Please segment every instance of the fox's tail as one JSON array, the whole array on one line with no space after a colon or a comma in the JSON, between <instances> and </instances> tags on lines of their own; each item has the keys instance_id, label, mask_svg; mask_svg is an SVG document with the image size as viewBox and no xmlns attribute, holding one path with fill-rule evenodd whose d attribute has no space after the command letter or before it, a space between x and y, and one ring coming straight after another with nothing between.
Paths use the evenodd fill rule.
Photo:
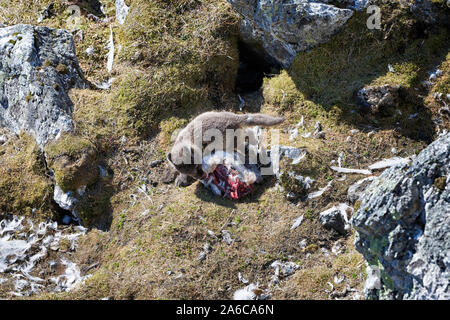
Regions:
<instances>
[{"instance_id":1,"label":"fox's tail","mask_svg":"<svg viewBox=\"0 0 450 320\"><path fill-rule=\"evenodd\" d=\"M255 113L253 114L249 114L241 115L242 119L244 125L249 126L274 126L281 123L285 121L285 117L275 117L264 114L259 113Z\"/></svg>"}]
</instances>

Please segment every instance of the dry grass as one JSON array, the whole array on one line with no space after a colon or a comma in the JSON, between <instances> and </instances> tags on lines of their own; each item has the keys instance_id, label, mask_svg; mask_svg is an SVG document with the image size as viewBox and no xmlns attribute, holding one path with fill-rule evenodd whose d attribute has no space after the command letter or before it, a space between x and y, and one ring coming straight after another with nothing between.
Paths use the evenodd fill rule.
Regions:
<instances>
[{"instance_id":1,"label":"dry grass","mask_svg":"<svg viewBox=\"0 0 450 320\"><path fill-rule=\"evenodd\" d=\"M51 204L51 197L53 190L50 179L46 174L46 170L43 155L31 136L27 134L21 134L20 136L8 135L8 139L6 143L0 146L0 215L3 213L24 214L39 219L43 219L47 217L52 217Z\"/></svg>"},{"instance_id":2,"label":"dry grass","mask_svg":"<svg viewBox=\"0 0 450 320\"><path fill-rule=\"evenodd\" d=\"M418 73L415 61L395 64L398 74L387 74L385 53L397 48L398 43L389 43L377 48L376 35L359 35L360 20L356 17L335 41L299 55L293 68L264 81L262 94L245 94L246 111L282 114L288 119L282 126L281 144L308 149L311 161L288 167L299 174L310 175L315 179L314 191L334 180L331 189L318 198L305 202L291 203L274 186L274 181L269 179L248 198L235 202L214 197L198 183L183 189L161 183L166 164L149 169L150 161L164 159L173 132L202 111L214 108L232 110L238 105L232 91L237 68L236 19L225 1L153 1L133 0L130 17L122 28L113 23L114 31L123 47L112 74L105 72L105 46L109 33L109 24L97 24L82 17L85 40L76 40L78 56L89 81L100 81L114 75L116 81L110 91L73 90L75 133L78 137L91 141L100 153L102 164L110 173L107 180L101 181L87 191L93 195L85 204L88 216L105 214L109 220L103 224L106 233L93 228L82 240L76 254L77 263L82 267L98 262L98 266L90 271L92 277L76 290L69 293L40 296L55 299L98 299L106 297L116 299L230 299L235 290L244 286L238 279L239 271L248 280L271 290L274 299L330 299L334 297L327 291L335 275L345 275L345 283L335 286L338 292L347 286L360 290L364 277L362 258L353 248L353 234L344 238L320 226L318 213L345 200L348 187L363 176L349 174L344 181L337 181L342 176L330 170L330 163L343 153L343 167L364 168L378 160L392 156L391 149L395 146L400 157L418 153L426 144L425 140L394 130L396 118L386 122L375 119L366 120L360 115L350 111L356 108L352 92L366 84L393 82L414 87L424 76L423 67ZM300 265L301 269L272 288L269 284L274 271L270 266L274 260L293 261ZM326 139L300 138L290 142L288 132L300 119L304 115L305 127L299 134L312 131L315 123L321 121ZM324 254L323 249L330 251L337 240L343 242L347 250L338 256ZM444 91L448 78L448 64L442 63L445 73L433 90ZM213 248L203 261L196 260L206 242ZM228 230L235 241L229 246L221 238L222 230ZM401 123L417 133L422 127L419 121ZM297 229L290 230L293 221L303 214L305 219ZM36 16L25 8L23 22L34 20ZM64 26L61 19L47 19L44 24ZM84 52L92 44L99 50L89 58ZM113 15L112 1L107 1L107 10ZM366 63L373 67L368 71L359 68ZM307 247L303 250L298 243L307 240ZM441 56L442 48L438 46L435 58ZM45 3L33 1L33 9ZM17 13L9 12L12 22Z\"/></svg>"}]
</instances>

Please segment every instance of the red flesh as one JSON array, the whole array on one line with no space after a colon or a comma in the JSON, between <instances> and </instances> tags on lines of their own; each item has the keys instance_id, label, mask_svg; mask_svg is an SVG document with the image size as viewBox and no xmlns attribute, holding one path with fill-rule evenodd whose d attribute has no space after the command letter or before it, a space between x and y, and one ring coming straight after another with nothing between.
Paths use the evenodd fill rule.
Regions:
<instances>
[{"instance_id":1,"label":"red flesh","mask_svg":"<svg viewBox=\"0 0 450 320\"><path fill-rule=\"evenodd\" d=\"M218 165L214 171L210 174L206 175L205 180L209 180L210 177L212 177L212 181L223 193L224 197L228 197L236 200L241 198L249 194L253 189L253 185L248 185L240 180L237 175L237 173L234 169L229 170L226 166L222 165Z\"/></svg>"}]
</instances>

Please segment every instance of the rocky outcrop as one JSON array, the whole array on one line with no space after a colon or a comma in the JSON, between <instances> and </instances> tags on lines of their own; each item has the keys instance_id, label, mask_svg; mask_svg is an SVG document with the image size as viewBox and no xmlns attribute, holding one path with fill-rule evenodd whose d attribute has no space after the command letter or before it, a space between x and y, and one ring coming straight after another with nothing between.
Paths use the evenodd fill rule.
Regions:
<instances>
[{"instance_id":1,"label":"rocky outcrop","mask_svg":"<svg viewBox=\"0 0 450 320\"><path fill-rule=\"evenodd\" d=\"M346 22L352 16L353 11L349 9L342 9L329 4L307 0L227 0L242 17L241 32L242 40L255 51L262 52L266 59L285 68L289 67L297 53L311 48L319 44L327 42Z\"/></svg>"},{"instance_id":2,"label":"rocky outcrop","mask_svg":"<svg viewBox=\"0 0 450 320\"><path fill-rule=\"evenodd\" d=\"M374 270L368 280L371 284L366 286L368 296L384 299L450 299L450 207L450 134L448 133L431 144L416 157L410 166L404 164L388 169L368 187L361 200L361 205L351 221L357 231L356 244L357 250L361 252Z\"/></svg>"},{"instance_id":3,"label":"rocky outcrop","mask_svg":"<svg viewBox=\"0 0 450 320\"><path fill-rule=\"evenodd\" d=\"M42 147L49 141L55 138L62 132L72 130L73 125L71 116L73 105L67 93L70 88L83 88L87 86L77 60L72 35L67 31L27 25L15 25L15 26L0 28L0 127L4 127L14 133L25 131L34 136L38 145Z\"/></svg>"}]
</instances>

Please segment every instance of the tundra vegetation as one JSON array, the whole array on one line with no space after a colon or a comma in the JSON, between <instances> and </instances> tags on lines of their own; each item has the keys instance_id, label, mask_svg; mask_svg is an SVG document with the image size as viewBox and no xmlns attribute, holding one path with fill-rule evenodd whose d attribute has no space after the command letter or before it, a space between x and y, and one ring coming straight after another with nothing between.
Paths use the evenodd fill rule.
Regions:
<instances>
[{"instance_id":1,"label":"tundra vegetation","mask_svg":"<svg viewBox=\"0 0 450 320\"><path fill-rule=\"evenodd\" d=\"M97 263L89 272L92 276L74 290L64 293L43 293L37 298L78 299L230 299L234 291L245 286L238 278L239 273L276 299L332 299L329 283L333 283L335 292L342 292L347 286L361 292L365 277L365 262L353 245L353 231L344 236L324 228L319 221L319 213L346 200L348 187L365 176L347 173L345 180L329 166L340 157L342 168L366 168L376 161L396 155L404 157L417 154L437 136L437 127L433 120L442 116L439 112L442 105L434 93L449 94L450 53L449 27L423 27L401 1L382 2L382 30L369 30L366 26L367 12L355 12L339 33L326 43L298 54L290 68L266 72L260 91L242 93L240 97L246 102L242 111L284 115L288 121L281 125L281 144L306 149L307 158L298 164L284 163L283 170L314 179L310 192L321 189L331 182L331 187L319 197L307 201L286 199L286 191L302 189L291 179L282 179L283 192L270 176L248 197L239 201L217 198L197 182L185 188L162 182L166 167L165 157L173 133L203 111L220 110L239 112L240 99L234 89L240 61L239 17L225 0L124 0L131 9L123 26L115 20L115 1L103 0L105 16L97 21L90 16L92 8L86 5L75 25L70 22L67 6L75 2L86 3L90 1L61 1L42 0L20 1L11 6L11 0L0 0L0 22L11 24L25 23L71 30L74 36L78 60L91 89L72 89L74 130L40 150L28 134L8 135L8 141L0 146L0 216L6 213L29 216L37 220L56 219L60 213L52 199L55 180L64 191L73 191L85 185L87 196L78 203L76 211L89 231L80 240L74 259L81 268ZM360 112L355 95L364 86L399 85L405 88L396 112L388 116ZM300 268L292 275L271 284L274 269L270 266L275 260L295 262ZM106 70L109 37L112 29L116 51L112 72ZM319 120L323 128L325 138L304 137ZM436 68L442 70L442 75L428 87L422 84ZM53 1L53 15L38 23L39 14ZM113 79L110 90L96 90L94 84ZM303 118L297 139L289 140L289 132ZM206 243L211 247L204 260L197 259ZM450 123L445 115L438 130L450 129ZM433 1L447 15L449 10L442 1ZM229 231L232 243L223 242L223 230ZM291 230L293 221L303 215L303 223ZM342 248L338 255L331 251L337 244ZM164 160L161 164L151 167L154 160ZM343 275L345 280L337 283L334 279ZM341 296L349 299L354 296L349 293Z\"/></svg>"}]
</instances>

